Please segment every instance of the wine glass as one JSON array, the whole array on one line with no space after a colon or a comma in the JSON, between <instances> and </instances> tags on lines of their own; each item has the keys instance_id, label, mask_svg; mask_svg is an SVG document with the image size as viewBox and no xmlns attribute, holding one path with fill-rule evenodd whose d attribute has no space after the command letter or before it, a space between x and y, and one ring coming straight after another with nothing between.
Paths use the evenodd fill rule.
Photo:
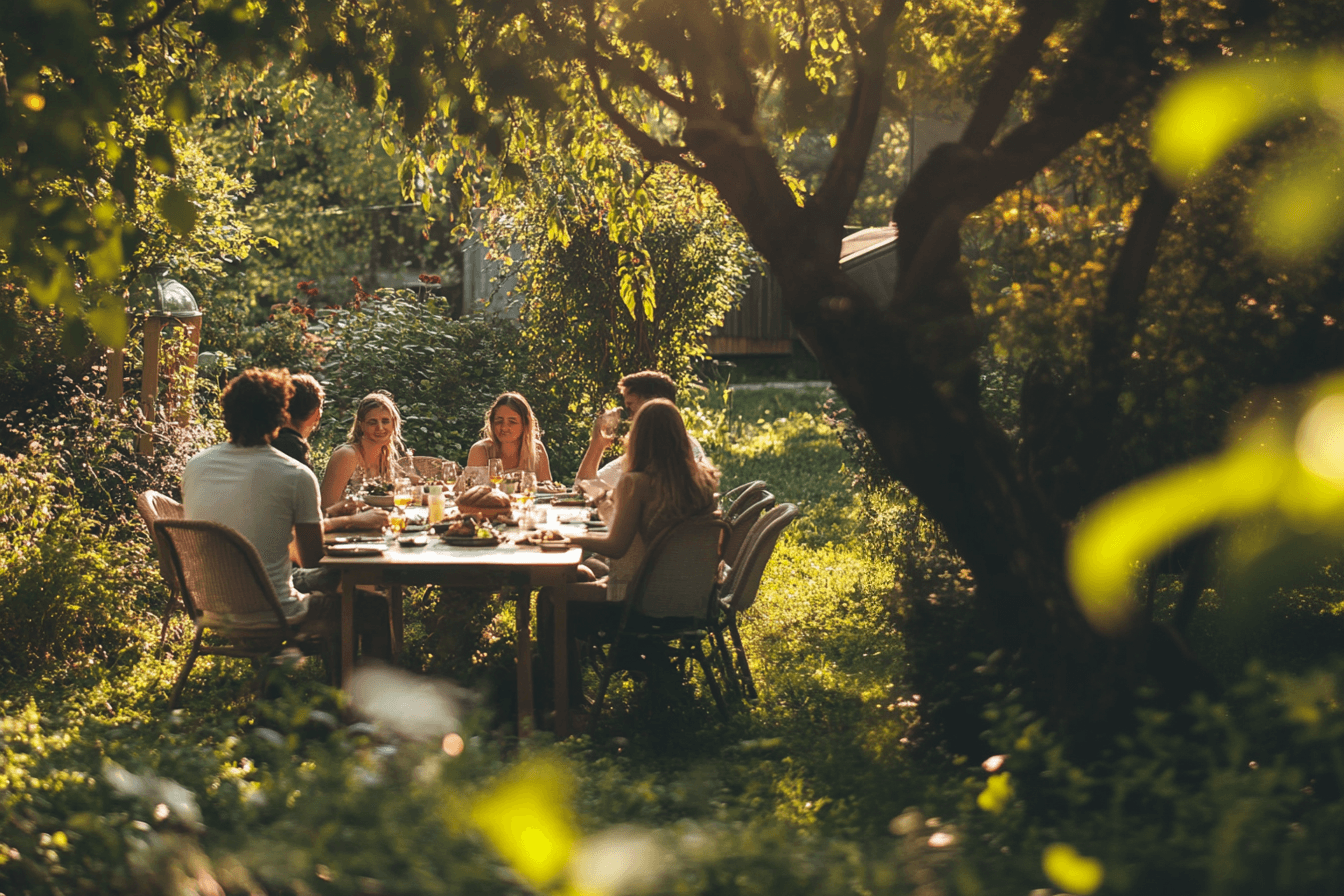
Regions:
<instances>
[{"instance_id":1,"label":"wine glass","mask_svg":"<svg viewBox=\"0 0 1344 896\"><path fill-rule=\"evenodd\" d=\"M503 462L501 458L492 458L488 460L488 477L491 485L497 488L503 479Z\"/></svg>"},{"instance_id":2,"label":"wine glass","mask_svg":"<svg viewBox=\"0 0 1344 896\"><path fill-rule=\"evenodd\" d=\"M537 478L535 472L525 471L521 473L518 491L520 498L520 502L524 508L531 506L535 499L537 488Z\"/></svg>"}]
</instances>

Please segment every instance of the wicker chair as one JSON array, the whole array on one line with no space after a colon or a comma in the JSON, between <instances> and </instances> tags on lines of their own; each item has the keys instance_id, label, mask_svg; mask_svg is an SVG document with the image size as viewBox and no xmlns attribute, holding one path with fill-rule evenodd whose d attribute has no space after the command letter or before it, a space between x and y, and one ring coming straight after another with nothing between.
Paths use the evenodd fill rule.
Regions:
<instances>
[{"instance_id":1,"label":"wicker chair","mask_svg":"<svg viewBox=\"0 0 1344 896\"><path fill-rule=\"evenodd\" d=\"M709 516L690 518L670 527L648 546L643 562L626 593L621 621L608 646L593 712L594 717L600 714L609 683L620 662L623 646L642 641L656 641L668 645L670 657L682 659L694 659L703 671L721 715L727 716L727 709L720 689L702 648L702 641L708 632L712 613L716 611L715 594L723 546L731 529L722 520Z\"/></svg>"},{"instance_id":2,"label":"wicker chair","mask_svg":"<svg viewBox=\"0 0 1344 896\"><path fill-rule=\"evenodd\" d=\"M733 643L737 666L736 675L744 694L751 700L758 698L737 624L737 616L748 609L754 604L764 570L770 559L780 534L798 514L798 507L787 503L775 508L756 521L747 537L738 563L723 586L719 600L722 610L713 627L715 642L726 663L729 655L723 636L724 629L728 631Z\"/></svg>"},{"instance_id":3,"label":"wicker chair","mask_svg":"<svg viewBox=\"0 0 1344 896\"><path fill-rule=\"evenodd\" d=\"M172 615L183 606L180 598L181 588L176 571L172 565L167 546L155 530L154 523L160 520L181 520L184 515L182 504L157 491L147 490L136 496L137 509L145 523L156 550L161 576L169 591L169 596L164 609L159 648L160 655L166 642L166 635Z\"/></svg>"},{"instance_id":4,"label":"wicker chair","mask_svg":"<svg viewBox=\"0 0 1344 896\"><path fill-rule=\"evenodd\" d=\"M246 657L256 662L300 640L300 634L309 640L321 635L324 620L302 618L292 621L284 615L263 564L254 546L237 531L219 523L195 520L160 520L153 525L165 545L181 584L183 602L196 627L192 647L172 692L169 706L175 709L190 671L199 655ZM207 628L220 643L204 644L203 639ZM328 663L329 674L335 671ZM245 619L244 623L229 621Z\"/></svg>"}]
</instances>

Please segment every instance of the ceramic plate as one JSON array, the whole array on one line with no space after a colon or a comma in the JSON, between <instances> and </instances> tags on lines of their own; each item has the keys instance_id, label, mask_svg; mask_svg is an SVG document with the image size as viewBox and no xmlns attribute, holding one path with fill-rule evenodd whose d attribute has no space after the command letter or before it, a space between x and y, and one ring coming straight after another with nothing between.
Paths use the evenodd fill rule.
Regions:
<instances>
[{"instance_id":1,"label":"ceramic plate","mask_svg":"<svg viewBox=\"0 0 1344 896\"><path fill-rule=\"evenodd\" d=\"M498 537L492 536L488 538L466 537L442 536L441 540L445 545L464 547L493 547L500 544Z\"/></svg>"},{"instance_id":2,"label":"ceramic plate","mask_svg":"<svg viewBox=\"0 0 1344 896\"><path fill-rule=\"evenodd\" d=\"M375 556L380 555L385 551L385 545L361 544L336 544L328 547L326 552L330 555L341 557Z\"/></svg>"}]
</instances>

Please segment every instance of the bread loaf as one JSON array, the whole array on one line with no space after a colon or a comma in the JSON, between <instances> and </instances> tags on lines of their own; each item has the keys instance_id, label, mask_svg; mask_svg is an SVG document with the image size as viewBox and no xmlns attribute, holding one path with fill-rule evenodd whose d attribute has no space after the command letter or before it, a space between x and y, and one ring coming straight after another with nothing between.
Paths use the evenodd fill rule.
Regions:
<instances>
[{"instance_id":1,"label":"bread loaf","mask_svg":"<svg viewBox=\"0 0 1344 896\"><path fill-rule=\"evenodd\" d=\"M458 499L457 504L471 507L484 509L493 508L504 509L510 507L510 498L503 492L486 485L479 485L466 490Z\"/></svg>"}]
</instances>

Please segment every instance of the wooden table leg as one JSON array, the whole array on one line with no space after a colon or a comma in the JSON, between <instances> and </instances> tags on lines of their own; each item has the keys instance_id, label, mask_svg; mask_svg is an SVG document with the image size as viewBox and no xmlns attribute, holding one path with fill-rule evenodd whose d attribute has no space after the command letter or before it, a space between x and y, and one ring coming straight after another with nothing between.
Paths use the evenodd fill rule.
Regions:
<instances>
[{"instance_id":1,"label":"wooden table leg","mask_svg":"<svg viewBox=\"0 0 1344 896\"><path fill-rule=\"evenodd\" d=\"M570 734L569 702L568 691L568 666L567 653L569 640L567 630L568 619L567 602L563 597L564 588L552 589L554 643L552 647L554 659L552 692L554 696L554 726L556 740L567 738Z\"/></svg>"},{"instance_id":2,"label":"wooden table leg","mask_svg":"<svg viewBox=\"0 0 1344 896\"><path fill-rule=\"evenodd\" d=\"M399 664L403 645L404 633L404 588L400 585L393 585L388 587L388 598L390 618L391 651L393 664Z\"/></svg>"},{"instance_id":3,"label":"wooden table leg","mask_svg":"<svg viewBox=\"0 0 1344 896\"><path fill-rule=\"evenodd\" d=\"M518 733L520 738L530 736L534 722L534 705L532 681L531 643L531 588L521 588L516 596L515 605L516 609L518 696ZM502 589L502 598L508 599L513 589L506 587Z\"/></svg>"},{"instance_id":4,"label":"wooden table leg","mask_svg":"<svg viewBox=\"0 0 1344 896\"><path fill-rule=\"evenodd\" d=\"M341 600L340 639L341 674L340 687L347 689L353 671L355 643L354 623L355 587L353 576L346 575L342 577Z\"/></svg>"}]
</instances>

